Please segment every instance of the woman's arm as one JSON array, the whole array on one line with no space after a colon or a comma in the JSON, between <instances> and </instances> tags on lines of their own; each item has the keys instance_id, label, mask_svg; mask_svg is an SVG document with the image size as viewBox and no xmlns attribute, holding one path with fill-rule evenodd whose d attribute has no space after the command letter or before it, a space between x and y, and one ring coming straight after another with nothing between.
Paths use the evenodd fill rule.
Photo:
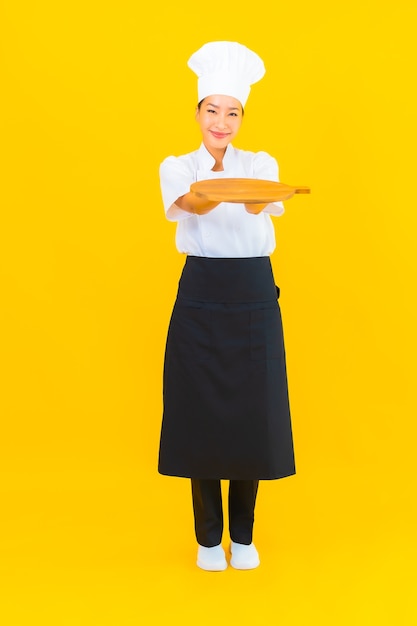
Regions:
<instances>
[{"instance_id":1,"label":"woman's arm","mask_svg":"<svg viewBox=\"0 0 417 626\"><path fill-rule=\"evenodd\" d=\"M244 205L247 212L253 214L258 214L263 211L268 204L264 204L246 204Z\"/></svg>"},{"instance_id":2,"label":"woman's arm","mask_svg":"<svg viewBox=\"0 0 417 626\"><path fill-rule=\"evenodd\" d=\"M217 202L213 202L206 199L190 191L177 199L175 202L176 206L189 213L203 215L211 211L221 203Z\"/></svg>"},{"instance_id":3,"label":"woman's arm","mask_svg":"<svg viewBox=\"0 0 417 626\"><path fill-rule=\"evenodd\" d=\"M203 215L214 209L220 203L209 201L201 197L190 191L190 186L195 180L195 173L197 165L190 154L179 157L169 156L160 164L160 181L164 207L167 219L171 221L180 221L184 219L188 219L193 215Z\"/></svg>"}]
</instances>

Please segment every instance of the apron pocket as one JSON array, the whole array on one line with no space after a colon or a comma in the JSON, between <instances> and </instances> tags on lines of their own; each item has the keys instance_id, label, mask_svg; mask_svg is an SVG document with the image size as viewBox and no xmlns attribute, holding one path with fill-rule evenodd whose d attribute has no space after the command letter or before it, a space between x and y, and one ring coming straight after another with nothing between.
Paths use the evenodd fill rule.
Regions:
<instances>
[{"instance_id":1,"label":"apron pocket","mask_svg":"<svg viewBox=\"0 0 417 626\"><path fill-rule=\"evenodd\" d=\"M175 350L185 358L195 361L205 361L211 358L212 338L212 334L211 311L205 308L189 306L179 306L177 305L174 310L172 323L171 336L172 340L175 345Z\"/></svg>"},{"instance_id":2,"label":"apron pocket","mask_svg":"<svg viewBox=\"0 0 417 626\"><path fill-rule=\"evenodd\" d=\"M283 357L283 346L282 323L280 311L278 306L272 308L255 310L251 311L250 335L251 347L251 360L262 360L279 359Z\"/></svg>"}]
</instances>

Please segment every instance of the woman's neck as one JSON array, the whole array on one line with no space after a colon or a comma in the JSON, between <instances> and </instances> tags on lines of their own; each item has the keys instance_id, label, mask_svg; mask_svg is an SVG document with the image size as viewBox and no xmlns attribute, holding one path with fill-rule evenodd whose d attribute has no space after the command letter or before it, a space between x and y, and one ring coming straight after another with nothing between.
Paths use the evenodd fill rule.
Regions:
<instances>
[{"instance_id":1,"label":"woman's neck","mask_svg":"<svg viewBox=\"0 0 417 626\"><path fill-rule=\"evenodd\" d=\"M213 167L212 166L212 171L222 171L224 170L223 163L223 159L227 148L217 149L210 149L206 147L208 151L215 160L215 163Z\"/></svg>"}]
</instances>

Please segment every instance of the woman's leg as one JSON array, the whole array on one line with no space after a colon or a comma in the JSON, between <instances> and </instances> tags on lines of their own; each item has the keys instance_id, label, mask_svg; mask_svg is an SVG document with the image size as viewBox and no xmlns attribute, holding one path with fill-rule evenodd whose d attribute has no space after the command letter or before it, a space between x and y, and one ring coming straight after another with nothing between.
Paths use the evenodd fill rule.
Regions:
<instances>
[{"instance_id":1,"label":"woman's leg","mask_svg":"<svg viewBox=\"0 0 417 626\"><path fill-rule=\"evenodd\" d=\"M229 488L229 526L230 536L233 542L248 545L252 543L255 505L259 481L255 480L231 480Z\"/></svg>"},{"instance_id":2,"label":"woman's leg","mask_svg":"<svg viewBox=\"0 0 417 626\"><path fill-rule=\"evenodd\" d=\"M231 541L230 551L232 555L230 563L234 568L243 570L256 568L260 563L259 555L252 541L255 505L258 488L258 480L250 481L230 481L229 494L229 526Z\"/></svg>"},{"instance_id":3,"label":"woman's leg","mask_svg":"<svg viewBox=\"0 0 417 626\"><path fill-rule=\"evenodd\" d=\"M220 480L207 480L191 479L196 539L200 546L213 547L221 543L223 531L223 516L221 487Z\"/></svg>"}]
</instances>

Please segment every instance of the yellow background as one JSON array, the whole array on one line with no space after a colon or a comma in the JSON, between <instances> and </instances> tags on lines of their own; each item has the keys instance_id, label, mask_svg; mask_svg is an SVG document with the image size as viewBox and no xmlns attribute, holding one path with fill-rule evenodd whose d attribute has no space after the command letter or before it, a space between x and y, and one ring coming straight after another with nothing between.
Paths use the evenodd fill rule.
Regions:
<instances>
[{"instance_id":1,"label":"yellow background","mask_svg":"<svg viewBox=\"0 0 417 626\"><path fill-rule=\"evenodd\" d=\"M172 2L145 4L131 0L71 2L4 0L0 3L1 261L0 619L3 626L26 625L230 624L417 625L416 586L415 380L416 376L416 245L415 153L416 149L415 48L416 13L410 0L382 3L375 0L232 3ZM297 463L296 477L260 484L255 537L263 561L258 571L211 574L196 569L192 514L188 481L158 476L156 469L161 409L161 378L165 334L183 261L174 246L175 226L164 219L157 170L164 156L192 151L200 142L194 116L196 81L185 61L204 42L217 39L237 40L256 50L265 61L267 76L252 89L237 147L268 151L278 159L283 183L309 185L313 194L288 200L285 215L275 221L278 246L272 260L281 292Z\"/></svg>"}]
</instances>

